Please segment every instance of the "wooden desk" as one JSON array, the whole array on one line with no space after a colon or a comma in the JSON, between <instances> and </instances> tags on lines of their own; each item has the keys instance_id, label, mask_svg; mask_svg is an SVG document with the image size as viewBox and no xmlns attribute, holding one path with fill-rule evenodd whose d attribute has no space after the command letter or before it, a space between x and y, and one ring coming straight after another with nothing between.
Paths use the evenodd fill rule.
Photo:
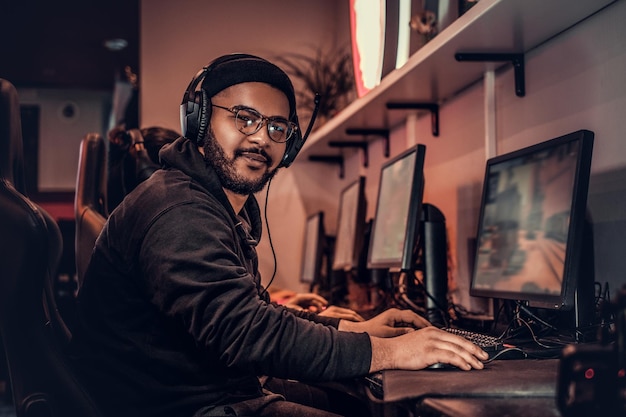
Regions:
<instances>
[{"instance_id":1,"label":"wooden desk","mask_svg":"<svg viewBox=\"0 0 626 417\"><path fill-rule=\"evenodd\" d=\"M555 399L546 397L528 398L516 397L518 398L428 398L416 406L421 417L500 417L504 416L511 417L561 417Z\"/></svg>"},{"instance_id":2,"label":"wooden desk","mask_svg":"<svg viewBox=\"0 0 626 417\"><path fill-rule=\"evenodd\" d=\"M488 364L480 371L463 371L454 369L411 371L382 371L383 395L376 398L370 394L370 401L376 401L387 409L391 407L409 411L409 415L426 415L427 410L433 411L434 415L468 417L505 415L513 417L521 416L546 417L559 416L556 404L557 379L559 359L535 360L531 358L521 360L498 360ZM496 407L501 413L488 414L484 411ZM528 414L529 407L542 412ZM507 413L501 414L506 408Z\"/></svg>"}]
</instances>

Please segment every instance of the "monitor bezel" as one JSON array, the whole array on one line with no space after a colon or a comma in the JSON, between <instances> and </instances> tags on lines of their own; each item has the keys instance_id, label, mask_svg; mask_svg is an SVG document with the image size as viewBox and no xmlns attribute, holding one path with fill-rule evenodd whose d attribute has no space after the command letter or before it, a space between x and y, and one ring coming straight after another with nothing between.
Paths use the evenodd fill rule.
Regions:
<instances>
[{"instance_id":1,"label":"monitor bezel","mask_svg":"<svg viewBox=\"0 0 626 417\"><path fill-rule=\"evenodd\" d=\"M326 239L324 224L324 211L319 211L307 217L305 224L305 230L303 243L301 267L300 283L313 284L319 282L322 273L323 257L326 246L325 237ZM307 261L314 263L310 266ZM309 270L312 266L313 271Z\"/></svg>"},{"instance_id":2,"label":"monitor bezel","mask_svg":"<svg viewBox=\"0 0 626 417\"><path fill-rule=\"evenodd\" d=\"M388 269L392 271L410 271L414 269L417 255L415 250L421 217L422 203L424 188L424 166L426 146L422 144L417 144L397 155L383 164L380 171L378 195L376 203L376 209L368 250L367 267L373 269ZM408 216L403 243L402 254L398 257L382 259L373 259L376 240L376 236L386 231L381 230L381 199L383 178L387 169L413 154L415 155L412 178L407 179L410 183Z\"/></svg>"},{"instance_id":3,"label":"monitor bezel","mask_svg":"<svg viewBox=\"0 0 626 417\"><path fill-rule=\"evenodd\" d=\"M336 233L332 267L332 271L349 271L357 268L359 263L360 256L364 243L364 235L366 226L366 222L365 218L366 214L365 177L361 175L358 179L352 182L342 190L340 194ZM350 207L355 207L355 212L353 217L351 213L346 213L347 198L356 187L356 196L352 196L357 199L350 202ZM353 236L344 236L346 229L342 226L348 219L352 224ZM349 260L339 259L338 255L341 250L349 250L351 255ZM349 243L350 249L345 249L345 243ZM349 216L346 219L345 215Z\"/></svg>"},{"instance_id":4,"label":"monitor bezel","mask_svg":"<svg viewBox=\"0 0 626 417\"><path fill-rule=\"evenodd\" d=\"M533 307L556 310L569 310L575 307L577 300L577 289L584 278L580 276L583 244L585 237L587 214L587 200L594 135L590 130L579 130L511 152L491 158L486 163L479 217L477 228L477 241L474 262L470 285L470 295L480 297L521 302ZM533 293L514 292L481 287L476 288L480 242L488 196L488 184L491 168L495 165L503 163L544 151L551 148L556 148L574 142L579 143L570 208L570 220L566 245L562 284L560 294ZM586 285L580 288L588 288Z\"/></svg>"}]
</instances>

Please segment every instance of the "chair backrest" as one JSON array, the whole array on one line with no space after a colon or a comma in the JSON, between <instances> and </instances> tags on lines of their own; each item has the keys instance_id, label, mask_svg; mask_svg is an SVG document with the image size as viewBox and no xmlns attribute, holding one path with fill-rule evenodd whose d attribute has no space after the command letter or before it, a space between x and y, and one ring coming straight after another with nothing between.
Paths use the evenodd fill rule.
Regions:
<instances>
[{"instance_id":1,"label":"chair backrest","mask_svg":"<svg viewBox=\"0 0 626 417\"><path fill-rule=\"evenodd\" d=\"M106 207L106 167L107 163L106 152L106 145L101 135L94 133L89 133L82 140L80 146L75 198L74 204L76 225L75 243L76 267L79 287L82 283L84 275L97 238L105 224L108 213Z\"/></svg>"},{"instance_id":2,"label":"chair backrest","mask_svg":"<svg viewBox=\"0 0 626 417\"><path fill-rule=\"evenodd\" d=\"M59 316L50 287L61 253L62 245L61 234L54 220L44 211L20 193L5 179L0 179L0 251L3 255L0 264L0 326L10 377L17 417L54 416L86 416L99 415L97 410L76 378L64 354L64 349L69 341L69 333Z\"/></svg>"},{"instance_id":3,"label":"chair backrest","mask_svg":"<svg viewBox=\"0 0 626 417\"><path fill-rule=\"evenodd\" d=\"M19 192L25 194L25 183L23 165L23 148L18 94L12 83L0 78L0 177L8 179Z\"/></svg>"},{"instance_id":4,"label":"chair backrest","mask_svg":"<svg viewBox=\"0 0 626 417\"><path fill-rule=\"evenodd\" d=\"M63 246L60 230L57 224L48 213L15 188L13 178L23 178L21 158L12 159L4 158L0 160L0 262L0 331L8 367L15 408L17 417L101 416L88 394L83 388L66 357L65 351L71 335L57 308L52 288ZM8 154L21 156L21 138L1 136L0 148ZM17 153L13 145L19 146Z\"/></svg>"}]
</instances>

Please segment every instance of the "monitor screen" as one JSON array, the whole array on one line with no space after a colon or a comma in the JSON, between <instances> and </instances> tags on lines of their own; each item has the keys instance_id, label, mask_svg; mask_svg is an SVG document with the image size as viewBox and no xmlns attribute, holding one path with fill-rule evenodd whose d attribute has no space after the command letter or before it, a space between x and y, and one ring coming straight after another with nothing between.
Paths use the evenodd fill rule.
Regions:
<instances>
[{"instance_id":1,"label":"monitor screen","mask_svg":"<svg viewBox=\"0 0 626 417\"><path fill-rule=\"evenodd\" d=\"M300 281L304 283L314 283L319 280L321 273L326 238L323 224L324 220L324 212L319 212L312 215L307 218L304 240L304 248L303 253L301 277Z\"/></svg>"},{"instance_id":2,"label":"monitor screen","mask_svg":"<svg viewBox=\"0 0 626 417\"><path fill-rule=\"evenodd\" d=\"M365 184L365 177L359 177L359 179L353 182L342 190L340 198L337 228L332 269L349 271L358 267L358 263L364 240L366 207L366 202L364 186Z\"/></svg>"},{"instance_id":3,"label":"monitor screen","mask_svg":"<svg viewBox=\"0 0 626 417\"><path fill-rule=\"evenodd\" d=\"M586 204L594 133L582 130L487 160L477 237L477 248L470 291L470 295L527 302L532 307L567 310L573 307L580 269L580 260L584 258L583 245L586 216Z\"/></svg>"},{"instance_id":4,"label":"monitor screen","mask_svg":"<svg viewBox=\"0 0 626 417\"><path fill-rule=\"evenodd\" d=\"M423 172L426 147L420 144L409 149L385 163L381 169L378 197L368 253L368 268L386 268L392 270L408 271L414 269L416 258L415 250L421 212L424 183Z\"/></svg>"}]
</instances>

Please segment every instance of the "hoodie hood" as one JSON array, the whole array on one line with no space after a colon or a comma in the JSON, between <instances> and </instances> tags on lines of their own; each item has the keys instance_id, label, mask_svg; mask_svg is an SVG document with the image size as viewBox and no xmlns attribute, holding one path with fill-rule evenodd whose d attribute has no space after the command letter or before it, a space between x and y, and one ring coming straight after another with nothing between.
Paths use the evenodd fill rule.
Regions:
<instances>
[{"instance_id":1,"label":"hoodie hood","mask_svg":"<svg viewBox=\"0 0 626 417\"><path fill-rule=\"evenodd\" d=\"M159 156L164 169L176 169L181 171L204 188L228 211L235 224L241 223L238 217L234 211L213 168L205 161L203 155L199 152L198 147L190 140L185 137L180 137L175 141L162 147ZM262 225L260 221L260 210L256 199L254 195L250 195L239 215L249 223L251 228L250 234L253 240L259 242L261 237L262 229Z\"/></svg>"}]
</instances>

